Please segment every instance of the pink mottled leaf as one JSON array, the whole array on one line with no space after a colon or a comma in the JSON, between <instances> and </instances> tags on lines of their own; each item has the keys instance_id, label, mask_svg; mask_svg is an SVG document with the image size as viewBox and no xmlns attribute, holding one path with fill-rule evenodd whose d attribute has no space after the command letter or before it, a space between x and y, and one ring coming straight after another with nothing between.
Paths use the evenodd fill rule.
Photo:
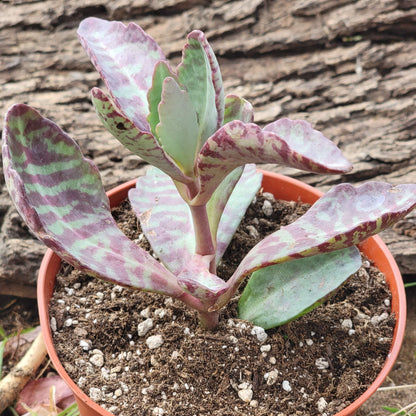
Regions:
<instances>
[{"instance_id":1,"label":"pink mottled leaf","mask_svg":"<svg viewBox=\"0 0 416 416\"><path fill-rule=\"evenodd\" d=\"M147 99L147 93L151 86L154 68L158 61L166 61L165 56L153 38L146 33L136 24L130 23L126 26L120 22L111 22L93 17L89 17L81 22L78 33L81 43L89 56L92 62L103 79L116 105L128 119L132 121L136 127L145 132L150 132L149 124L147 118L149 111Z\"/></svg>"},{"instance_id":2,"label":"pink mottled leaf","mask_svg":"<svg viewBox=\"0 0 416 416\"><path fill-rule=\"evenodd\" d=\"M189 263L195 250L195 240L192 219L189 207L179 194L171 178L155 168L149 168L145 175L138 178L135 188L129 190L129 197L132 207L140 221L142 229L157 256L171 272L176 275L185 268L186 264Z\"/></svg>"},{"instance_id":3,"label":"pink mottled leaf","mask_svg":"<svg viewBox=\"0 0 416 416\"><path fill-rule=\"evenodd\" d=\"M187 266L178 276L178 283L184 290L197 299L201 300L202 304L207 308L211 307L223 293L227 291L228 287L225 281L209 271L209 265L211 261L211 256L203 256L195 254Z\"/></svg>"},{"instance_id":4,"label":"pink mottled leaf","mask_svg":"<svg viewBox=\"0 0 416 416\"><path fill-rule=\"evenodd\" d=\"M255 124L247 124L236 120L225 125L209 138L201 150L197 165L201 179L201 191L192 203L201 204L208 200L218 185L227 174L237 167L246 163L275 163L297 168L302 170L325 173L339 173L349 171L352 166L344 157L341 152L333 143L311 127L309 123L285 119L283 125L292 126L284 131L288 136L282 137L270 130L263 130ZM319 151L327 146L331 150Z\"/></svg>"},{"instance_id":5,"label":"pink mottled leaf","mask_svg":"<svg viewBox=\"0 0 416 416\"><path fill-rule=\"evenodd\" d=\"M2 149L4 169L7 186L12 199L21 215L35 235L62 258L76 267L94 276L122 285L140 289L154 291L177 297L183 293L174 276L144 250L140 248L120 231L110 212L108 199L104 191L97 168L89 159L84 158L77 144L53 122L44 118L31 107L21 104L12 107L6 115Z\"/></svg>"},{"instance_id":6,"label":"pink mottled leaf","mask_svg":"<svg viewBox=\"0 0 416 416\"><path fill-rule=\"evenodd\" d=\"M99 88L93 88L92 93L93 103L100 119L109 132L115 136L122 144L132 152L150 164L157 167L176 180L184 183L188 183L192 180L185 175L171 157L164 150L152 134L140 131L135 125L116 109L107 96Z\"/></svg>"},{"instance_id":7,"label":"pink mottled leaf","mask_svg":"<svg viewBox=\"0 0 416 416\"><path fill-rule=\"evenodd\" d=\"M226 177L214 193L207 205L210 226L214 238L217 242L216 253L216 260L217 264L221 259L243 217L247 209L261 186L262 174L257 171L254 164L249 164L244 167L237 168Z\"/></svg>"},{"instance_id":8,"label":"pink mottled leaf","mask_svg":"<svg viewBox=\"0 0 416 416\"><path fill-rule=\"evenodd\" d=\"M293 223L268 236L254 247L243 260L229 281L230 286L236 287L243 278L254 271L271 265L288 261L299 258L313 256L317 254L330 252L358 244L371 236L381 232L402 218L416 206L416 184L409 184L394 186L380 182L369 182L355 188L349 184L337 185L315 203L306 214Z\"/></svg>"}]
</instances>

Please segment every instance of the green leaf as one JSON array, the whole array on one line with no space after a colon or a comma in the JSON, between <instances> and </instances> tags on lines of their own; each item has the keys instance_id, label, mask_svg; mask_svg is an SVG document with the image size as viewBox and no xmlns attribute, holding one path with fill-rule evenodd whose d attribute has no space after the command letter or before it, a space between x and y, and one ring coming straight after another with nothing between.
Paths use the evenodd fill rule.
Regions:
<instances>
[{"instance_id":1,"label":"green leaf","mask_svg":"<svg viewBox=\"0 0 416 416\"><path fill-rule=\"evenodd\" d=\"M216 90L215 92L212 76L212 71L209 59L203 46L203 41L207 42L202 32L195 31L188 35L188 43L184 46L182 61L177 70L179 81L185 88L190 97L196 112L199 126L197 151L199 151L207 139L216 131L218 122L218 114L216 106ZM199 39L199 36L192 36L195 34L201 35L204 39Z\"/></svg>"},{"instance_id":2,"label":"green leaf","mask_svg":"<svg viewBox=\"0 0 416 416\"><path fill-rule=\"evenodd\" d=\"M167 77L163 84L162 99L159 105L159 114L160 122L156 128L156 133L163 148L176 162L181 168L186 175L193 176L195 161L198 150L198 126L196 113L188 93L180 88L176 81L172 77Z\"/></svg>"},{"instance_id":3,"label":"green leaf","mask_svg":"<svg viewBox=\"0 0 416 416\"><path fill-rule=\"evenodd\" d=\"M160 121L159 116L158 107L161 100L162 95L163 83L167 77L171 77L178 81L176 76L171 70L168 64L164 61L160 61L156 66L153 75L153 79L152 86L148 92L148 96L149 108L150 112L148 117L148 121L150 125L151 130L154 135L156 134L156 127Z\"/></svg>"},{"instance_id":4,"label":"green leaf","mask_svg":"<svg viewBox=\"0 0 416 416\"><path fill-rule=\"evenodd\" d=\"M267 329L278 326L295 319L322 304L347 278L358 270L361 265L361 256L357 247L350 247L345 249L272 266L254 272L248 282L242 294L238 305L239 317Z\"/></svg>"}]
</instances>

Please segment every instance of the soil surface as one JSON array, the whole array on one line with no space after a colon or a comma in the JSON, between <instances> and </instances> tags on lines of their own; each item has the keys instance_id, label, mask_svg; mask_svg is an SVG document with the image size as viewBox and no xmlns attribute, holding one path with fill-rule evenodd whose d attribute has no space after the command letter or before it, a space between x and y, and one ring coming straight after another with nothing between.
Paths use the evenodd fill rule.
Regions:
<instances>
[{"instance_id":1,"label":"soil surface","mask_svg":"<svg viewBox=\"0 0 416 416\"><path fill-rule=\"evenodd\" d=\"M390 296L381 273L364 260L362 268L348 280L333 299L300 319L268 332L236 317L237 298L222 314L219 327L211 333L199 328L196 314L177 301L157 295L134 291L90 278L64 265L58 279L50 310L54 342L59 356L68 373L87 394L104 407L119 416L148 415L254 415L332 415L348 405L369 386L382 367L390 346L395 319L390 313ZM308 208L292 202L276 203L269 193L266 200L272 203L273 212L263 209L265 198L258 196L250 207L225 256L220 272L221 277L229 276L248 250L272 231L291 222ZM148 248L148 243L144 242L134 213L116 210L117 219L128 236Z\"/></svg>"}]
</instances>

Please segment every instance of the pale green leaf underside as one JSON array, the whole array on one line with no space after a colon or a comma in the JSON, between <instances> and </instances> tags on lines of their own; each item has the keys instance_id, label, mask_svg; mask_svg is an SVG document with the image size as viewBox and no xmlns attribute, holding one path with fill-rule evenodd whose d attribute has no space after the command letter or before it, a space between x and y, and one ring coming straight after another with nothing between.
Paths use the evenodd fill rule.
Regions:
<instances>
[{"instance_id":1,"label":"pale green leaf underside","mask_svg":"<svg viewBox=\"0 0 416 416\"><path fill-rule=\"evenodd\" d=\"M240 299L238 307L240 317L266 329L272 328L288 322L308 312L318 306L350 276L358 270L361 265L361 256L357 248L353 246L345 249L271 266L254 272L247 284Z\"/></svg>"},{"instance_id":2,"label":"pale green leaf underside","mask_svg":"<svg viewBox=\"0 0 416 416\"><path fill-rule=\"evenodd\" d=\"M163 148L181 167L183 171L186 175L193 175L194 165L197 151L198 127L197 117L193 105L189 96L186 91L182 90L173 78L169 77L164 80L162 95L162 99L159 105L159 114L160 122L156 128L156 133Z\"/></svg>"}]
</instances>

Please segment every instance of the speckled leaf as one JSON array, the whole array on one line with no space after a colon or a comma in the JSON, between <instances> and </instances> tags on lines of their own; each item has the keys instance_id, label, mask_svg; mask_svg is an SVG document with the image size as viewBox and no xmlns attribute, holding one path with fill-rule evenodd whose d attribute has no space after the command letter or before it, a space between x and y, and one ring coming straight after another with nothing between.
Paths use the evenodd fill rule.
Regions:
<instances>
[{"instance_id":1,"label":"speckled leaf","mask_svg":"<svg viewBox=\"0 0 416 416\"><path fill-rule=\"evenodd\" d=\"M201 178L201 191L192 203L199 204L208 200L218 185L226 175L238 166L248 163L276 163L308 171L327 173L337 173L349 171L352 166L333 143L311 127L309 123L284 119L281 124L290 126L287 137L281 137L271 130L263 130L255 124L247 124L236 120L225 125L209 138L200 152L197 165ZM327 147L331 150L320 150ZM301 146L303 141L306 146Z\"/></svg>"},{"instance_id":2,"label":"speckled leaf","mask_svg":"<svg viewBox=\"0 0 416 416\"><path fill-rule=\"evenodd\" d=\"M150 130L147 118L149 111L147 99L147 92L151 86L154 67L159 60L166 60L163 53L155 41L136 24L130 23L126 26L120 22L111 22L93 17L89 17L81 22L78 31L79 38L90 59L103 79L116 105L128 119L132 121L141 131L149 132Z\"/></svg>"},{"instance_id":3,"label":"speckled leaf","mask_svg":"<svg viewBox=\"0 0 416 416\"><path fill-rule=\"evenodd\" d=\"M98 115L100 119L109 132L115 136L122 144L132 152L150 164L157 167L176 180L185 183L189 183L192 179L187 177L159 144L152 134L141 131L122 114L117 110L106 95L98 88L92 89L92 100Z\"/></svg>"},{"instance_id":4,"label":"speckled leaf","mask_svg":"<svg viewBox=\"0 0 416 416\"><path fill-rule=\"evenodd\" d=\"M185 175L193 176L194 172L194 166L198 150L198 125L197 116L190 98L187 92L181 89L177 83L173 78L169 77L163 82L162 97L159 107L159 114L160 122L156 127L156 133L163 148L176 162L181 168Z\"/></svg>"},{"instance_id":5,"label":"speckled leaf","mask_svg":"<svg viewBox=\"0 0 416 416\"><path fill-rule=\"evenodd\" d=\"M357 247L350 247L345 249L272 266L254 272L250 278L241 296L238 306L239 318L247 320L266 329L272 328L298 318L318 306L330 296L346 279L361 267L361 256Z\"/></svg>"},{"instance_id":6,"label":"speckled leaf","mask_svg":"<svg viewBox=\"0 0 416 416\"><path fill-rule=\"evenodd\" d=\"M254 119L254 114L252 105L248 101L233 94L228 94L225 99L224 124L235 120L239 120L245 123L252 123Z\"/></svg>"},{"instance_id":7,"label":"speckled leaf","mask_svg":"<svg viewBox=\"0 0 416 416\"><path fill-rule=\"evenodd\" d=\"M416 184L412 184L393 186L380 182L368 182L356 188L349 184L341 184L334 187L311 207L306 214L293 223L268 236L254 247L243 260L229 281L231 286L240 281L245 276L258 269L277 263L281 263L294 259L334 251L357 244L389 227L402 218L416 206Z\"/></svg>"},{"instance_id":8,"label":"speckled leaf","mask_svg":"<svg viewBox=\"0 0 416 416\"><path fill-rule=\"evenodd\" d=\"M261 186L262 178L262 174L257 172L254 164L250 164L243 167L237 168L227 176L214 193L207 205L208 214L212 233L217 240L216 255L216 262L218 263L222 257L242 219L247 209Z\"/></svg>"},{"instance_id":9,"label":"speckled leaf","mask_svg":"<svg viewBox=\"0 0 416 416\"><path fill-rule=\"evenodd\" d=\"M209 272L209 265L211 260L211 256L203 256L195 254L187 266L178 276L178 283L188 293L202 302L206 308L211 307L222 294L227 291L227 287L226 282L217 276Z\"/></svg>"},{"instance_id":10,"label":"speckled leaf","mask_svg":"<svg viewBox=\"0 0 416 416\"><path fill-rule=\"evenodd\" d=\"M156 66L153 74L152 87L149 89L148 94L149 112L148 121L150 125L151 130L154 135L156 134L156 126L160 123L158 107L161 100L164 80L168 77L174 78L178 82L176 75L172 72L167 62L159 61Z\"/></svg>"},{"instance_id":11,"label":"speckled leaf","mask_svg":"<svg viewBox=\"0 0 416 416\"><path fill-rule=\"evenodd\" d=\"M5 176L10 194L18 210L34 234L66 261L95 276L126 286L159 292L173 296L179 296L184 292L177 284L175 277L145 251L139 248L120 231L110 213L108 199L103 189L97 167L89 160L84 158L77 144L54 123L26 105L14 105L6 116L2 150Z\"/></svg>"},{"instance_id":12,"label":"speckled leaf","mask_svg":"<svg viewBox=\"0 0 416 416\"><path fill-rule=\"evenodd\" d=\"M190 260L195 250L195 241L193 224L190 209L179 194L171 178L156 168L150 168L144 176L138 178L135 188L129 190L129 197L132 207L140 221L142 229L154 251L167 268L176 275L181 271Z\"/></svg>"},{"instance_id":13,"label":"speckled leaf","mask_svg":"<svg viewBox=\"0 0 416 416\"><path fill-rule=\"evenodd\" d=\"M183 49L182 60L177 69L178 76L180 84L185 88L190 97L197 115L199 128L197 151L199 151L207 139L217 130L219 122L218 117L218 112L216 106L216 93L213 82L213 76L209 58L205 52L204 45L208 45L204 34L199 31L193 31L188 36L188 42ZM221 114L221 126L223 114Z\"/></svg>"}]
</instances>

